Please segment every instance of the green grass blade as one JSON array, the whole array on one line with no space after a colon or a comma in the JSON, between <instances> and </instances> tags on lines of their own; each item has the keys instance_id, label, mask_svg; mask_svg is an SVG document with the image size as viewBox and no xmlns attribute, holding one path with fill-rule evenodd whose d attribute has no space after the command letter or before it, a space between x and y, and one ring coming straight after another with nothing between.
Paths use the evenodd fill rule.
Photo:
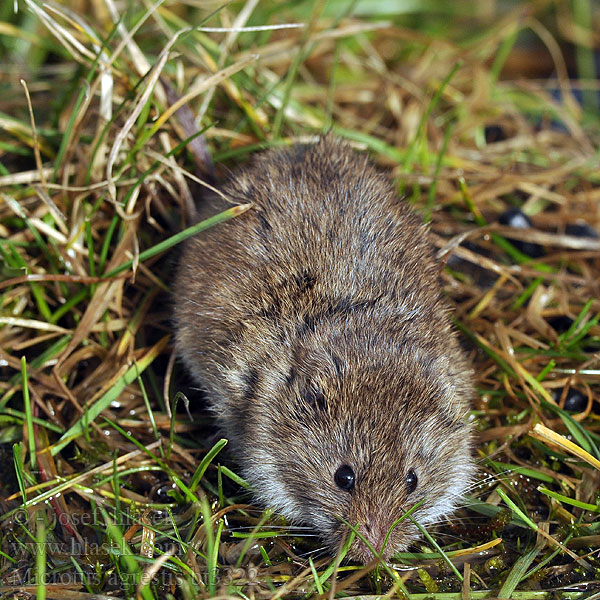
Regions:
<instances>
[{"instance_id":1,"label":"green grass blade","mask_svg":"<svg viewBox=\"0 0 600 600\"><path fill-rule=\"evenodd\" d=\"M502 600L513 598L513 594L517 586L520 582L529 567L541 551L537 544L534 548L519 558L516 562L506 578L498 594L498 598Z\"/></svg>"},{"instance_id":2,"label":"green grass blade","mask_svg":"<svg viewBox=\"0 0 600 600\"><path fill-rule=\"evenodd\" d=\"M22 385L26 430L27 428L29 457L30 463L33 470L37 469L37 462L36 447L34 429L28 383L26 359L22 356L21 361Z\"/></svg>"},{"instance_id":3,"label":"green grass blade","mask_svg":"<svg viewBox=\"0 0 600 600\"><path fill-rule=\"evenodd\" d=\"M36 600L46 600L46 544L47 532L45 522L45 514L36 511L36 530L35 553Z\"/></svg>"},{"instance_id":4,"label":"green grass blade","mask_svg":"<svg viewBox=\"0 0 600 600\"><path fill-rule=\"evenodd\" d=\"M192 236L211 227L242 214L252 206L249 204L235 206L185 229L150 248L140 253L138 260L142 262L171 248ZM130 268L133 264L133 260L129 260L105 274L106 277L112 277Z\"/></svg>"},{"instance_id":5,"label":"green grass blade","mask_svg":"<svg viewBox=\"0 0 600 600\"><path fill-rule=\"evenodd\" d=\"M574 499L568 497L548 489L540 485L537 489L548 496L566 504L577 507L583 510L600 513L600 504L592 505L594 504L587 503Z\"/></svg>"},{"instance_id":6,"label":"green grass blade","mask_svg":"<svg viewBox=\"0 0 600 600\"><path fill-rule=\"evenodd\" d=\"M203 458L196 470L189 485L190 490L194 492L198 486L208 467L213 460L228 443L228 439L220 439Z\"/></svg>"}]
</instances>

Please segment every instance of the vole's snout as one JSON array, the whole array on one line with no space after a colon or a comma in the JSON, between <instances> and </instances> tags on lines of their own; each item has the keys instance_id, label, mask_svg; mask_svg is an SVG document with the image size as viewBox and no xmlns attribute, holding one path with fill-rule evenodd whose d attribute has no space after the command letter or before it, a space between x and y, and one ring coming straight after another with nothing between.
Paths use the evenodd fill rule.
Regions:
<instances>
[{"instance_id":1,"label":"vole's snout","mask_svg":"<svg viewBox=\"0 0 600 600\"><path fill-rule=\"evenodd\" d=\"M380 527L368 523L363 526L359 527L359 532L364 538L369 545L359 538L357 538L352 549L356 551L354 554L356 558L365 563L369 562L375 558L373 551L378 555L380 555L387 531Z\"/></svg>"},{"instance_id":2,"label":"vole's snout","mask_svg":"<svg viewBox=\"0 0 600 600\"><path fill-rule=\"evenodd\" d=\"M393 522L386 519L377 519L373 518L364 521L364 524L359 525L358 531L364 540L357 535L350 549L349 556L354 559L362 562L365 564L372 561L375 557L375 553L386 561L398 550L399 537L399 533L396 528L390 532Z\"/></svg>"}]
</instances>

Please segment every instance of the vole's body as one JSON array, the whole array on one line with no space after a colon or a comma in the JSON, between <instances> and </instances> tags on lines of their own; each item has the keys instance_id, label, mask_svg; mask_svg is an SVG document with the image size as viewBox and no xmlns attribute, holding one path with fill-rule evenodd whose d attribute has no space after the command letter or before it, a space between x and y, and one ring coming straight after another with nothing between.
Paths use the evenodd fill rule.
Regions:
<instances>
[{"instance_id":1,"label":"vole's body","mask_svg":"<svg viewBox=\"0 0 600 600\"><path fill-rule=\"evenodd\" d=\"M328 136L317 143L261 154L250 167L236 174L223 189L233 201L255 204L246 214L194 237L184 250L176 282L177 349L212 403L223 431L233 444L234 454L262 504L273 506L295 522L313 525L333 549L348 529L338 517L356 525L378 551L390 526L415 502L427 498L413 516L425 525L449 513L471 478L470 431L464 420L472 390L471 374L449 323L446 307L440 297L439 274L424 226L365 158ZM403 547L418 534L407 519L391 535L383 556ZM353 486L339 486L339 468L344 465L351 467ZM363 543L356 541L350 555L365 560L372 556ZM226 208L214 202L205 212Z\"/></svg>"}]
</instances>

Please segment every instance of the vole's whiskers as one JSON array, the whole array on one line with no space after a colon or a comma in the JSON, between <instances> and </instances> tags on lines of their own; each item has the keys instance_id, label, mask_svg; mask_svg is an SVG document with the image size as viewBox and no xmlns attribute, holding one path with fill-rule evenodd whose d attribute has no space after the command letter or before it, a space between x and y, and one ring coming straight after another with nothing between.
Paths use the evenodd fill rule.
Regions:
<instances>
[{"instance_id":1,"label":"vole's whiskers","mask_svg":"<svg viewBox=\"0 0 600 600\"><path fill-rule=\"evenodd\" d=\"M502 481L508 479L503 475L509 475L515 472L511 470L507 469L498 473L488 474L485 478L474 481L466 487L462 494L465 495L489 483Z\"/></svg>"},{"instance_id":2,"label":"vole's whiskers","mask_svg":"<svg viewBox=\"0 0 600 600\"><path fill-rule=\"evenodd\" d=\"M300 553L298 553L298 557L305 559L312 557L315 559L319 559L329 555L330 549L326 546L320 546L320 547L313 549Z\"/></svg>"}]
</instances>

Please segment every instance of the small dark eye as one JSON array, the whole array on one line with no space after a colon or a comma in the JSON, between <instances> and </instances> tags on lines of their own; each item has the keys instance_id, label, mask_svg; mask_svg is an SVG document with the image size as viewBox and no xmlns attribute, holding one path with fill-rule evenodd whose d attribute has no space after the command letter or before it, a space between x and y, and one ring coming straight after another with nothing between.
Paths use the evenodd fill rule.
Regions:
<instances>
[{"instance_id":1,"label":"small dark eye","mask_svg":"<svg viewBox=\"0 0 600 600\"><path fill-rule=\"evenodd\" d=\"M348 465L343 465L337 469L334 476L334 480L337 486L344 490L351 492L354 488L355 480L355 474L352 468Z\"/></svg>"},{"instance_id":2,"label":"small dark eye","mask_svg":"<svg viewBox=\"0 0 600 600\"><path fill-rule=\"evenodd\" d=\"M406 484L408 494L411 494L416 489L418 482L418 478L414 470L410 469L407 474L405 482Z\"/></svg>"}]
</instances>

